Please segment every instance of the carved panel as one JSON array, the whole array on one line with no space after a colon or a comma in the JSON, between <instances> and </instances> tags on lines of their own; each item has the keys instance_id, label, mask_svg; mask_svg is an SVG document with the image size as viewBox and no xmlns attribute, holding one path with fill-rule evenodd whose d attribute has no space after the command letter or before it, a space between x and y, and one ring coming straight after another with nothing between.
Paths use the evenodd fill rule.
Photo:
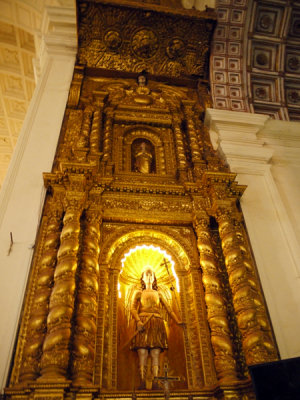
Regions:
<instances>
[{"instance_id":1,"label":"carved panel","mask_svg":"<svg viewBox=\"0 0 300 400\"><path fill-rule=\"evenodd\" d=\"M140 9L128 8L124 6L112 7L106 4L96 4L92 2L81 2L80 6L79 29L79 62L88 66L106 68L118 70L139 72L144 69L151 73L162 75L166 74L170 76L195 75L204 77L206 75L205 66L206 54L208 50L208 42L213 26L213 19L195 18L189 18L187 13L186 18L179 18L175 15L146 11ZM205 18L209 18L209 14L206 14Z\"/></svg>"}]
</instances>

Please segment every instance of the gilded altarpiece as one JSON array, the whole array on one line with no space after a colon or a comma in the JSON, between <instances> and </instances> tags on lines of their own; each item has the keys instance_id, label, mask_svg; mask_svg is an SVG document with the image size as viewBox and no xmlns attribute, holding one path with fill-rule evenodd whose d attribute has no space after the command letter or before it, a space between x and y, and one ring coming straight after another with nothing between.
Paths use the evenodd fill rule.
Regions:
<instances>
[{"instance_id":1,"label":"gilded altarpiece","mask_svg":"<svg viewBox=\"0 0 300 400\"><path fill-rule=\"evenodd\" d=\"M235 177L212 147L203 120L205 108L210 104L207 77L209 43L214 23L214 14L173 10L150 4L138 5L128 2L121 5L111 1L80 1L78 5L79 52L52 172L44 174L45 185L48 190L36 246L9 386L6 390L7 399L22 400L166 398L248 400L254 398L248 372L247 365L276 360L278 355L238 200L246 188L237 184ZM133 289L139 287L142 273L149 264L154 271L159 289L167 299L169 317L164 322L168 338L168 349L160 353L158 375L178 377L172 384L163 386L163 379L155 381L149 356L144 388L139 388L138 353L132 349L132 338L138 333L132 319L131 296Z\"/></svg>"}]
</instances>

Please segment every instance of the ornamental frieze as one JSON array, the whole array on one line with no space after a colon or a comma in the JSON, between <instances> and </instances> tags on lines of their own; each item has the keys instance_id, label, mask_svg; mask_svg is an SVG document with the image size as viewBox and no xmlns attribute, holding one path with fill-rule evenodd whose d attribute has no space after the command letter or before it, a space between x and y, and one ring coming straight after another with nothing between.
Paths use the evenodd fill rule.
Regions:
<instances>
[{"instance_id":1,"label":"ornamental frieze","mask_svg":"<svg viewBox=\"0 0 300 400\"><path fill-rule=\"evenodd\" d=\"M173 198L169 201L155 200L134 200L118 199L112 198L103 200L103 205L105 209L109 209L138 210L142 210L147 212L151 211L155 211L159 213L170 213L174 212L187 213L192 213L192 206L190 202L185 202L181 201L176 203Z\"/></svg>"},{"instance_id":2,"label":"ornamental frieze","mask_svg":"<svg viewBox=\"0 0 300 400\"><path fill-rule=\"evenodd\" d=\"M143 70L160 75L167 75L175 77L193 75L200 77L207 77L206 64L210 38L214 24L214 16L206 12L191 16L186 13L185 18L175 14L147 10L116 4L112 5L83 1L79 5L79 63L91 67L105 68L113 70L132 71L139 72Z\"/></svg>"}]
</instances>

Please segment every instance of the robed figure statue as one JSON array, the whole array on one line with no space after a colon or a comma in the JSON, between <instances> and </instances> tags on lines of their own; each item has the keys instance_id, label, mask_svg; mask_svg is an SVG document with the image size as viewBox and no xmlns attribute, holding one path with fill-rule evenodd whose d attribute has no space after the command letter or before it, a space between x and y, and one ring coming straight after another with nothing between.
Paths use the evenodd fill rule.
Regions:
<instances>
[{"instance_id":1,"label":"robed figure statue","mask_svg":"<svg viewBox=\"0 0 300 400\"><path fill-rule=\"evenodd\" d=\"M139 366L141 381L139 389L146 389L146 384L147 362L149 353L152 361L152 374L153 378L157 377L159 372L159 361L160 353L168 348L167 332L165 327L163 315L167 313L177 324L182 325L182 322L172 310L162 291L158 287L155 274L151 268L147 267L143 273L141 279L141 288L135 291L130 311L135 320L137 333L132 341L131 349L137 351L139 360ZM156 389L158 384L154 381L152 385L152 389Z\"/></svg>"},{"instance_id":2,"label":"robed figure statue","mask_svg":"<svg viewBox=\"0 0 300 400\"><path fill-rule=\"evenodd\" d=\"M133 153L134 159L134 170L135 172L139 172L144 174L153 172L152 169L152 164L153 156L151 146L149 142L147 141L141 141L141 142L135 145L134 154Z\"/></svg>"}]
</instances>

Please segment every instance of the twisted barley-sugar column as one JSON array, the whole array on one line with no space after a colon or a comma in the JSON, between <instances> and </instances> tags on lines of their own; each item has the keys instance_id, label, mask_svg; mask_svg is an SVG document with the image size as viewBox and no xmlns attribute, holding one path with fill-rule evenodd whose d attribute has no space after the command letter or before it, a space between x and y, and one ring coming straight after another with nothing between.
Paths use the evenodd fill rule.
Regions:
<instances>
[{"instance_id":1,"label":"twisted barley-sugar column","mask_svg":"<svg viewBox=\"0 0 300 400\"><path fill-rule=\"evenodd\" d=\"M238 326L241 332L243 348L248 365L272 361L278 358L267 316L258 280L254 272L255 271L250 253L245 244L240 223L236 217L235 210L229 209L219 208L216 215L219 226L219 231L222 243L223 252L230 285L233 297L234 308L236 313Z\"/></svg>"},{"instance_id":2,"label":"twisted barley-sugar column","mask_svg":"<svg viewBox=\"0 0 300 400\"><path fill-rule=\"evenodd\" d=\"M111 136L112 132L113 117L113 113L112 109L107 109L106 114L106 116L104 126L103 148L103 161L110 161L111 150L112 144Z\"/></svg>"},{"instance_id":3,"label":"twisted barley-sugar column","mask_svg":"<svg viewBox=\"0 0 300 400\"><path fill-rule=\"evenodd\" d=\"M175 141L177 153L178 167L179 170L181 174L186 172L187 168L187 163L185 154L183 138L180 123L181 123L181 119L176 115L177 110L173 110L173 126L175 137Z\"/></svg>"},{"instance_id":4,"label":"twisted barley-sugar column","mask_svg":"<svg viewBox=\"0 0 300 400\"><path fill-rule=\"evenodd\" d=\"M91 125L92 111L90 106L87 106L84 111L83 114L82 125L80 134L79 139L77 143L77 147L80 148L88 148L89 144L89 138Z\"/></svg>"},{"instance_id":5,"label":"twisted barley-sugar column","mask_svg":"<svg viewBox=\"0 0 300 400\"><path fill-rule=\"evenodd\" d=\"M32 301L30 316L26 332L26 336L21 363L20 370L19 381L23 382L35 380L39 375L39 364L42 353L43 342L45 337L49 302L54 278L54 272L57 260L57 252L59 244L60 232L60 227L62 215L62 209L55 208L52 204L49 208L47 219L47 229L43 245L42 252L38 268L38 273L36 282L35 291Z\"/></svg>"},{"instance_id":6,"label":"twisted barley-sugar column","mask_svg":"<svg viewBox=\"0 0 300 400\"><path fill-rule=\"evenodd\" d=\"M88 210L85 216L85 219L82 245L82 251L79 269L80 267L76 304L75 329L73 343L71 371L73 384L93 384L93 379L94 362L95 354L97 309L99 272L99 266L98 261L100 249L100 225L101 217L96 211Z\"/></svg>"},{"instance_id":7,"label":"twisted barley-sugar column","mask_svg":"<svg viewBox=\"0 0 300 400\"><path fill-rule=\"evenodd\" d=\"M75 276L77 268L77 258L79 243L81 204L75 200L68 202L63 221L63 227L60 238L60 246L58 252L58 262L54 276L54 286L51 294L47 324L47 334L43 346L43 354L41 360L41 375L40 380L65 380L67 377L67 372L70 355L71 322L74 309Z\"/></svg>"},{"instance_id":8,"label":"twisted barley-sugar column","mask_svg":"<svg viewBox=\"0 0 300 400\"><path fill-rule=\"evenodd\" d=\"M190 143L192 158L194 165L201 163L202 163L202 159L199 144L197 139L195 126L194 119L194 113L192 109L193 105L189 105L185 105L185 111L187 118L187 128L190 140Z\"/></svg>"},{"instance_id":9,"label":"twisted barley-sugar column","mask_svg":"<svg viewBox=\"0 0 300 400\"><path fill-rule=\"evenodd\" d=\"M197 245L200 256L200 263L202 270L202 279L205 290L205 301L207 309L208 321L210 327L211 337L211 341L214 353L214 359L217 376L219 380L223 382L233 381L237 381L236 366L236 362L234 358L232 341L231 341L229 324L227 315L226 302L222 288L222 285L218 268L218 261L215 255L209 227L209 221L205 218L194 218L194 225L197 237Z\"/></svg>"},{"instance_id":10,"label":"twisted barley-sugar column","mask_svg":"<svg viewBox=\"0 0 300 400\"><path fill-rule=\"evenodd\" d=\"M102 121L102 109L100 110L98 109L94 111L90 138L90 150L91 154L99 153L100 149L100 136Z\"/></svg>"}]
</instances>

